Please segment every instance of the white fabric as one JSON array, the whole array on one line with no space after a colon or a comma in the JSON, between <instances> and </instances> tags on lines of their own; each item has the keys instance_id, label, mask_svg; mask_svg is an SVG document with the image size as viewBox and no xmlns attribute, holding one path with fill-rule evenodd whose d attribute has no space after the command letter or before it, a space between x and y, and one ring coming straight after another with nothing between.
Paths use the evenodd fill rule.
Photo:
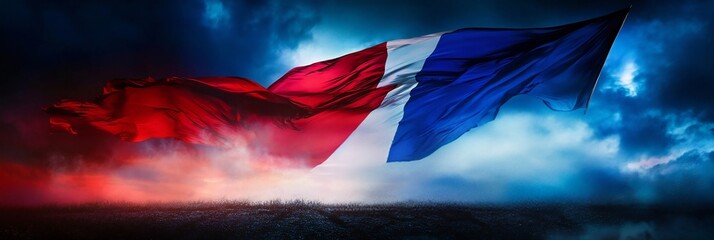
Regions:
<instances>
[{"instance_id":1,"label":"white fabric","mask_svg":"<svg viewBox=\"0 0 714 240\"><path fill-rule=\"evenodd\" d=\"M427 57L432 54L443 32L410 39L398 40L387 42L387 52L388 56L385 65L385 73L378 86L380 87L396 83L398 87L388 93L380 107L371 112L362 123L326 161L315 169L339 168L346 167L352 168L362 166L371 166L385 164L399 122L402 118L404 107L409 98L409 93L416 85L415 75L420 72Z\"/></svg>"}]
</instances>

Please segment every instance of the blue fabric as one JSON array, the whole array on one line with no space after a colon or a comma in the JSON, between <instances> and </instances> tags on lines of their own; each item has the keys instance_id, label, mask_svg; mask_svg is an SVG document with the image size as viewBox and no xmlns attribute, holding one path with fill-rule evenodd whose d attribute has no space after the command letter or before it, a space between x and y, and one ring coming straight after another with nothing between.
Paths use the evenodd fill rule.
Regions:
<instances>
[{"instance_id":1,"label":"blue fabric","mask_svg":"<svg viewBox=\"0 0 714 240\"><path fill-rule=\"evenodd\" d=\"M417 85L410 93L410 99L405 105L403 118L400 122L388 156L387 162L419 160L429 155L442 146L453 141L471 129L493 120L502 105L512 97L521 94L529 94L541 98L547 106L554 110L567 111L585 107L589 98L610 48L627 14L628 9L594 19L557 27L533 29L462 29L442 35L433 53L427 58L421 71L416 77Z\"/></svg>"}]
</instances>

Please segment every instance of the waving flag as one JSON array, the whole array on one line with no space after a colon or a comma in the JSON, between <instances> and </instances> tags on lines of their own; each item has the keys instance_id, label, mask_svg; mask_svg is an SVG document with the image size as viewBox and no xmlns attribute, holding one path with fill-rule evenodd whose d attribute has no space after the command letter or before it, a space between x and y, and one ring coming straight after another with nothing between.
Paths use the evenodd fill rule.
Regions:
<instances>
[{"instance_id":1,"label":"waving flag","mask_svg":"<svg viewBox=\"0 0 714 240\"><path fill-rule=\"evenodd\" d=\"M88 126L116 135L127 141L140 141L153 138L176 138L187 142L223 146L229 146L238 139L249 146L275 155L287 157L311 166L315 166L350 149L358 149L365 139L379 139L368 151L367 157L389 162L419 160L458 138L469 130L493 120L501 106L513 96L527 94L540 98L552 110L566 111L586 107L610 48L627 14L627 8L602 17L557 27L525 29L470 28L383 43L342 57L292 69L267 89L248 79L231 77L117 80L107 83L102 96L93 102L64 100L47 108L52 126L74 133L81 133Z\"/></svg>"}]
</instances>

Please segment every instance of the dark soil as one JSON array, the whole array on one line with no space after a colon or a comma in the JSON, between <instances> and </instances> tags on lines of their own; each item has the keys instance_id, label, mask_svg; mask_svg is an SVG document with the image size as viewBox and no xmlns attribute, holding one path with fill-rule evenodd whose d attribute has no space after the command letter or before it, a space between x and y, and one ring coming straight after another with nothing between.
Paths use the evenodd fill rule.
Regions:
<instances>
[{"instance_id":1,"label":"dark soil","mask_svg":"<svg viewBox=\"0 0 714 240\"><path fill-rule=\"evenodd\" d=\"M577 238L600 239L714 239L714 209L702 207L626 206L602 206L558 204L502 205L484 205L421 203L406 203L370 205L354 204L331 205L300 201L290 202L273 201L265 203L229 202L211 202L146 204L109 203L23 208L0 208L0 239L568 239Z\"/></svg>"}]
</instances>

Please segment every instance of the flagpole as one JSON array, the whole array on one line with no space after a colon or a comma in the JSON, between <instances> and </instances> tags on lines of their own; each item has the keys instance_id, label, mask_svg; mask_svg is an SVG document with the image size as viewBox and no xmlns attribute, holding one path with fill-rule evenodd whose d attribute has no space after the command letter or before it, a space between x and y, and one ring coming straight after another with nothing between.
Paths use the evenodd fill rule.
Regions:
<instances>
[{"instance_id":1,"label":"flagpole","mask_svg":"<svg viewBox=\"0 0 714 240\"><path fill-rule=\"evenodd\" d=\"M587 114L587 111L589 107L589 105L593 95L594 95L595 90L600 77L602 75L602 71L604 68L604 63L603 66L601 69L600 73L596 79L591 93L587 100L586 105L584 109L584 115ZM632 7L632 5L630 5L626 14L619 29L618 30L618 36L620 32L625 23L627 18L629 15L630 11L629 11Z\"/></svg>"}]
</instances>

